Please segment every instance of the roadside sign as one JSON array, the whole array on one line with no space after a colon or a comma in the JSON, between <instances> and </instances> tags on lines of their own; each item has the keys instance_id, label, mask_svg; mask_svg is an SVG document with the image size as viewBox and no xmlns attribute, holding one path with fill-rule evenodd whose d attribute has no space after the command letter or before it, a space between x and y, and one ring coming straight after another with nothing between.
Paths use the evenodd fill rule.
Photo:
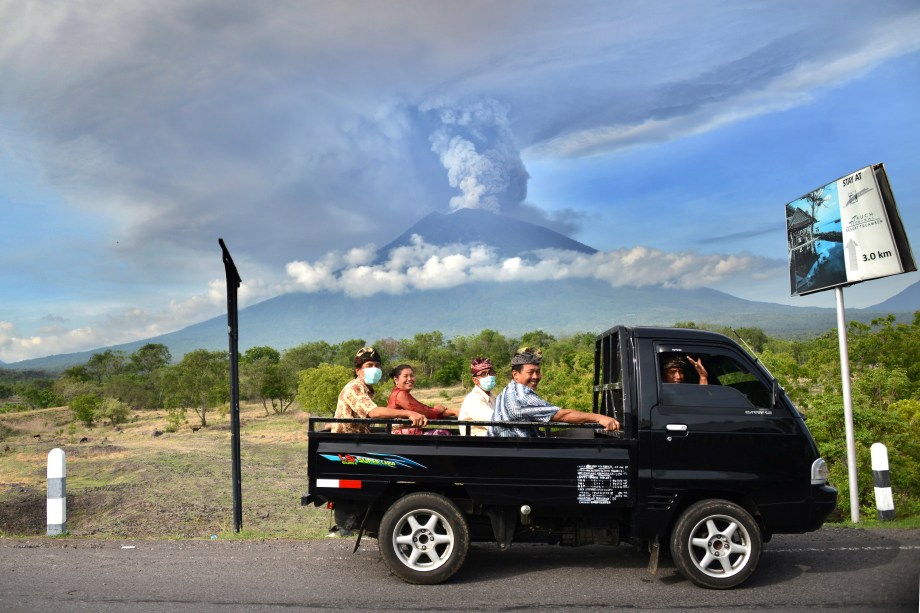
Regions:
<instances>
[{"instance_id":1,"label":"roadside sign","mask_svg":"<svg viewBox=\"0 0 920 613\"><path fill-rule=\"evenodd\" d=\"M917 270L883 163L860 169L810 192L786 205L786 217L791 291L792 295L803 295L833 288L836 294L838 339L840 352L843 406L850 497L851 521L859 523L859 505L856 464L856 453L845 316L842 287L863 281Z\"/></svg>"},{"instance_id":2,"label":"roadside sign","mask_svg":"<svg viewBox=\"0 0 920 613\"><path fill-rule=\"evenodd\" d=\"M916 270L915 263L883 163L860 169L810 192L786 205L787 232L791 295L801 295Z\"/></svg>"}]
</instances>

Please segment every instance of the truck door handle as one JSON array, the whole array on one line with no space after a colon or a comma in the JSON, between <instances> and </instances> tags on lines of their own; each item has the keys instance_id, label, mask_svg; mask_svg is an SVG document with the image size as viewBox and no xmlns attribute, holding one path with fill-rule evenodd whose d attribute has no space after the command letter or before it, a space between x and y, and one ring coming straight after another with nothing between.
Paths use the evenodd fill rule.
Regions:
<instances>
[{"instance_id":1,"label":"truck door handle","mask_svg":"<svg viewBox=\"0 0 920 613\"><path fill-rule=\"evenodd\" d=\"M687 436L688 430L687 425L683 424L666 424L666 430L668 433L667 440L671 441L673 437L683 437Z\"/></svg>"}]
</instances>

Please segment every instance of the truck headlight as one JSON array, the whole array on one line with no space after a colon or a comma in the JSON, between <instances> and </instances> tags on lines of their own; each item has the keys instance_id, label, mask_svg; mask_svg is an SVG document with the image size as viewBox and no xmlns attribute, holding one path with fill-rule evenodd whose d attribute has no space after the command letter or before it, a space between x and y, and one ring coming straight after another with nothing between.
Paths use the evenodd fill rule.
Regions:
<instances>
[{"instance_id":1,"label":"truck headlight","mask_svg":"<svg viewBox=\"0 0 920 613\"><path fill-rule=\"evenodd\" d=\"M826 484L829 472L826 462L823 458L818 458L813 463L811 469L811 485L822 485Z\"/></svg>"}]
</instances>

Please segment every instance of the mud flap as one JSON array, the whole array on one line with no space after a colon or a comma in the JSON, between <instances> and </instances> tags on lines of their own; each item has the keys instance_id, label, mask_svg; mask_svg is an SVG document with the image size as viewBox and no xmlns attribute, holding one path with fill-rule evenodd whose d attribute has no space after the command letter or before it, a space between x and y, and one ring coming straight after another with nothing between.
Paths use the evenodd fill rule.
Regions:
<instances>
[{"instance_id":1,"label":"mud flap","mask_svg":"<svg viewBox=\"0 0 920 613\"><path fill-rule=\"evenodd\" d=\"M495 540L499 548L503 550L508 548L513 540L513 536L517 527L517 516L514 510L503 507L483 508L483 510L491 520Z\"/></svg>"},{"instance_id":2,"label":"mud flap","mask_svg":"<svg viewBox=\"0 0 920 613\"><path fill-rule=\"evenodd\" d=\"M658 570L659 562L660 545L657 534L654 539L655 540L649 541L649 550L650 556L647 569L652 575L656 575Z\"/></svg>"},{"instance_id":3,"label":"mud flap","mask_svg":"<svg viewBox=\"0 0 920 613\"><path fill-rule=\"evenodd\" d=\"M370 514L373 505L369 505L362 520L353 550L353 554L357 551L360 545L363 535L365 531L365 526L367 519Z\"/></svg>"}]
</instances>

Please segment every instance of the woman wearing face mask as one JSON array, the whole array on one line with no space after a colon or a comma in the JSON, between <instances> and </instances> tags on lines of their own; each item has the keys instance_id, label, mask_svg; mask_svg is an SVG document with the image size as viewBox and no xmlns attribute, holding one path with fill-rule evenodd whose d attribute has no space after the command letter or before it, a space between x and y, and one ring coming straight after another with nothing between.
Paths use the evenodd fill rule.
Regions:
<instances>
[{"instance_id":1,"label":"woman wearing face mask","mask_svg":"<svg viewBox=\"0 0 920 613\"><path fill-rule=\"evenodd\" d=\"M388 419L399 418L408 419L413 426L420 427L427 423L426 415L410 410L376 406L373 387L382 377L380 356L373 347L363 347L356 355L354 362L355 378L344 386L339 395L335 414L335 418L379 418ZM369 433L370 429L366 424L334 423L331 430L336 433Z\"/></svg>"},{"instance_id":2,"label":"woman wearing face mask","mask_svg":"<svg viewBox=\"0 0 920 613\"><path fill-rule=\"evenodd\" d=\"M449 417L457 417L458 409L449 409L441 405L429 406L415 399L411 393L416 381L413 368L407 364L400 364L391 370L389 374L394 383L394 387L389 398L387 406L392 409L409 411L421 414L430 419L443 419ZM409 434L413 435L426 434L451 434L448 430L441 429L425 431L419 428L402 427L398 428L393 427L392 434Z\"/></svg>"},{"instance_id":3,"label":"woman wearing face mask","mask_svg":"<svg viewBox=\"0 0 920 613\"><path fill-rule=\"evenodd\" d=\"M470 370L474 387L464 400L459 413L459 421L492 421L495 399L490 392L496 386L495 371L489 359L477 357L471 361ZM487 426L470 426L472 436L487 436Z\"/></svg>"}]
</instances>

